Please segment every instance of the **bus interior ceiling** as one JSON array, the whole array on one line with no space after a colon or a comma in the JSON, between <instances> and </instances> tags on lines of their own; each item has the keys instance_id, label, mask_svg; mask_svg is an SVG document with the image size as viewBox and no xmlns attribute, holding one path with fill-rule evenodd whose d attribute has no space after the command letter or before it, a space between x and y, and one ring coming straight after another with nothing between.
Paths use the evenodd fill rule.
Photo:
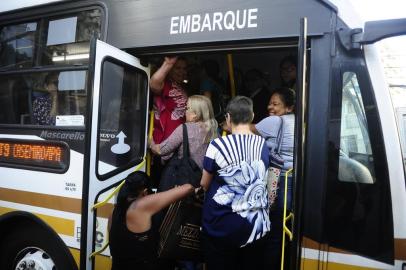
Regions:
<instances>
[{"instance_id":1,"label":"bus interior ceiling","mask_svg":"<svg viewBox=\"0 0 406 270\"><path fill-rule=\"evenodd\" d=\"M297 47L290 46L288 47L268 48L260 49L241 49L222 51L192 52L175 54L186 59L188 65L187 86L188 95L201 94L199 88L203 63L208 60L213 60L218 64L219 70L218 76L224 83L224 90L223 94L226 99L231 97L231 92L229 70L229 64L228 55L231 55L232 63L234 70L235 95L247 95L245 79L247 72L254 70L259 71L262 75L266 83L266 87L271 91L282 84L280 76L279 66L282 59L287 56L292 56L297 58ZM142 62L150 64L151 68L151 76L159 68L164 58L162 54L151 55L146 56L138 55Z\"/></svg>"}]
</instances>

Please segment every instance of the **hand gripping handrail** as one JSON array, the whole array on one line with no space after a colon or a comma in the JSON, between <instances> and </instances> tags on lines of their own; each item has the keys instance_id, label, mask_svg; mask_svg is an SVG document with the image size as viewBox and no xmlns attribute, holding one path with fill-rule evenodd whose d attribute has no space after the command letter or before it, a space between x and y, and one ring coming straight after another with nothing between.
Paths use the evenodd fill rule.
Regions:
<instances>
[{"instance_id":1,"label":"hand gripping handrail","mask_svg":"<svg viewBox=\"0 0 406 270\"><path fill-rule=\"evenodd\" d=\"M288 177L292 174L293 170L294 169L289 169L285 174L285 180L284 178L285 183L284 190L284 199L283 220L283 226L282 237L281 258L281 270L284 270L284 265L285 245L285 239L286 233L288 236L290 241L294 240L293 239L293 235L291 230L286 226L286 222L294 218L294 215L291 211L288 216L286 216L287 208L287 201L288 181Z\"/></svg>"},{"instance_id":2,"label":"hand gripping handrail","mask_svg":"<svg viewBox=\"0 0 406 270\"><path fill-rule=\"evenodd\" d=\"M107 197L107 198L102 201L95 204L92 208L92 210L94 210L108 203L108 202L114 195L118 193L122 186L124 185L125 181L126 180L122 180L122 181ZM90 255L90 259L91 258L101 253L107 248L109 244L108 233L106 235L106 242L104 246L101 249L94 252ZM146 159L144 157L142 161L139 165L138 163L137 167L133 170L135 171L138 171L145 163Z\"/></svg>"}]
</instances>

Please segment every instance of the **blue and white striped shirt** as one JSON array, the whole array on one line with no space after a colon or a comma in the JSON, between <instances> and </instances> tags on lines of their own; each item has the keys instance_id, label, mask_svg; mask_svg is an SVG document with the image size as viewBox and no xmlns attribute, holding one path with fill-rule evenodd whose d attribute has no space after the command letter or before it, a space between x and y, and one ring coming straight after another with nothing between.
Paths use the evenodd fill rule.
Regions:
<instances>
[{"instance_id":1,"label":"blue and white striped shirt","mask_svg":"<svg viewBox=\"0 0 406 270\"><path fill-rule=\"evenodd\" d=\"M208 172L214 175L213 179L206 194L203 210L203 232L209 236L218 238L224 240L225 245L232 247L242 247L264 236L270 229L268 196L266 186L266 179L267 169L269 165L269 151L265 144L265 140L260 136L248 134L233 134L227 136L215 139L209 145L204 159L203 168Z\"/></svg>"}]
</instances>

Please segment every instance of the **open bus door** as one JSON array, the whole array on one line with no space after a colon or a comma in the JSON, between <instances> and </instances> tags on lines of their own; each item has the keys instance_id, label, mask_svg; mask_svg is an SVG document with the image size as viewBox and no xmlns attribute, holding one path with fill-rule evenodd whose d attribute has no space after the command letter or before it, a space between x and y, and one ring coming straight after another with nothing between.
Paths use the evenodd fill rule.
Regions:
<instances>
[{"instance_id":1,"label":"open bus door","mask_svg":"<svg viewBox=\"0 0 406 270\"><path fill-rule=\"evenodd\" d=\"M326 150L328 157L320 167L326 166L326 175L323 179L325 186L321 207L323 215L323 228L321 241L317 241L302 250L306 249L307 257L302 259L301 269L400 269L406 260L404 249L406 241L406 216L404 212L405 190L405 183L401 152L389 90L387 86L379 62L379 56L373 46L367 46L385 38L406 33L406 19L398 19L389 21L367 22L364 29L350 29L340 28L336 33L338 37L336 51L332 59L332 77L329 98L328 133L328 148L320 151ZM300 197L300 189L295 196Z\"/></svg>"},{"instance_id":2,"label":"open bus door","mask_svg":"<svg viewBox=\"0 0 406 270\"><path fill-rule=\"evenodd\" d=\"M101 226L99 217L95 204L105 199L99 197L106 191L117 185L121 181L130 173L144 166L147 133L146 129L148 104L148 92L149 68L142 66L137 58L98 40L94 40L91 45L88 85L89 92L88 113L84 178L82 206L81 239L80 269L94 269L94 261L91 255L95 251L96 231L96 226ZM104 226L105 234L108 226ZM104 221L109 217L105 216Z\"/></svg>"}]
</instances>

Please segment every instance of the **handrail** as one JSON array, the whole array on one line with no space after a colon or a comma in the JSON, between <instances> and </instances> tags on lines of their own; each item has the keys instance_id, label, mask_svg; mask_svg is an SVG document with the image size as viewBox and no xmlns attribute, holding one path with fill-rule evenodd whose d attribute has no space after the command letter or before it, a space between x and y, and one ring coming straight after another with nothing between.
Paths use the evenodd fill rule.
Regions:
<instances>
[{"instance_id":1,"label":"handrail","mask_svg":"<svg viewBox=\"0 0 406 270\"><path fill-rule=\"evenodd\" d=\"M108 195L106 199L96 204L92 207L92 210L94 210L104 205L117 193L118 193L122 186L124 185L125 181L126 180L122 180L122 182ZM94 251L94 252L90 254L90 258L91 258L101 253L107 248L109 244L108 233L107 234L106 242L105 244L100 250ZM134 170L134 171L138 171L145 163L146 159L144 158L143 157L143 161L139 164L137 166Z\"/></svg>"},{"instance_id":2,"label":"handrail","mask_svg":"<svg viewBox=\"0 0 406 270\"><path fill-rule=\"evenodd\" d=\"M92 208L92 210L94 210L106 204L120 189L123 184L124 184L125 180L123 180L107 197L106 199L102 201L95 204ZM145 163L146 159L144 157L142 161L139 165L138 163L137 167L133 170L135 171L138 171Z\"/></svg>"},{"instance_id":3,"label":"handrail","mask_svg":"<svg viewBox=\"0 0 406 270\"><path fill-rule=\"evenodd\" d=\"M289 175L291 175L293 171L293 169L289 169L285 174L284 199L283 220L282 240L281 255L281 270L284 270L284 265L285 245L285 239L286 233L288 236L290 241L294 240L293 239L293 236L292 231L287 228L286 223L289 220L294 218L294 215L291 211L288 216L286 216L287 208L287 197L288 183L288 179Z\"/></svg>"},{"instance_id":4,"label":"handrail","mask_svg":"<svg viewBox=\"0 0 406 270\"><path fill-rule=\"evenodd\" d=\"M101 249L94 252L90 254L90 258L91 258L103 252L109 245L109 235L107 232L106 237L106 242L105 244ZM124 180L123 182L125 182Z\"/></svg>"},{"instance_id":5,"label":"handrail","mask_svg":"<svg viewBox=\"0 0 406 270\"><path fill-rule=\"evenodd\" d=\"M235 97L236 93L236 88L235 81L234 70L232 54L227 54L228 70L229 74L230 86L231 90L230 88L231 93L230 93L232 98Z\"/></svg>"},{"instance_id":6,"label":"handrail","mask_svg":"<svg viewBox=\"0 0 406 270\"><path fill-rule=\"evenodd\" d=\"M154 126L154 110L151 110L150 113L149 125L148 136L148 144L152 138ZM147 175L151 176L151 169L152 157L150 151L147 151L147 162L146 171Z\"/></svg>"}]
</instances>

